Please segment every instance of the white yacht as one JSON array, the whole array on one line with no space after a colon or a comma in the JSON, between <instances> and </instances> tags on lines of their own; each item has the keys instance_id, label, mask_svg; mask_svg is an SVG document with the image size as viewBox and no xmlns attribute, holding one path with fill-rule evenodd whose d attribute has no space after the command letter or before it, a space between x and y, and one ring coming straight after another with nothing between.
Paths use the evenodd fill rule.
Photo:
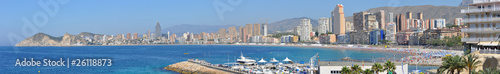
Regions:
<instances>
[{"instance_id":1,"label":"white yacht","mask_svg":"<svg viewBox=\"0 0 500 74\"><path fill-rule=\"evenodd\" d=\"M252 59L248 57L244 57L242 53L241 54L241 55L239 59L237 59L237 62L240 63L247 65L250 65L255 64L256 60Z\"/></svg>"}]
</instances>

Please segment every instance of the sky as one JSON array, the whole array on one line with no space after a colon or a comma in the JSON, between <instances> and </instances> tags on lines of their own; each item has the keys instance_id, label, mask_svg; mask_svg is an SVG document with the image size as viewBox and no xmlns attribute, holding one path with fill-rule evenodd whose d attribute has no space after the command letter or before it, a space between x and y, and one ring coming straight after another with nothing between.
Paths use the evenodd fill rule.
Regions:
<instances>
[{"instance_id":1,"label":"sky","mask_svg":"<svg viewBox=\"0 0 500 74\"><path fill-rule=\"evenodd\" d=\"M334 9L336 4L344 4L345 16L352 16L352 13L363 11L372 8L389 6L393 7L406 6L426 5L445 6L458 6L462 0L0 0L0 46L9 46L14 45L24 39L40 32L53 36L61 36L67 33L75 35L81 32L87 32L112 35L130 33L145 33L149 30L153 31L157 21L164 28L175 25L185 24L204 25L242 25L248 23L257 23L264 19L268 19L269 23L286 19L301 17L318 18L331 16L330 12Z\"/></svg>"}]
</instances>

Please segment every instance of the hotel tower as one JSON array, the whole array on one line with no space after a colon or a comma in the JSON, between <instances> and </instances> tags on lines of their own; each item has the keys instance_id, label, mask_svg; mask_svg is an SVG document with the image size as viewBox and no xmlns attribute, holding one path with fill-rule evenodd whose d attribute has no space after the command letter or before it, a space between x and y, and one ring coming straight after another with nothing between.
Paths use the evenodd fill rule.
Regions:
<instances>
[{"instance_id":1,"label":"hotel tower","mask_svg":"<svg viewBox=\"0 0 500 74\"><path fill-rule=\"evenodd\" d=\"M466 9L462 9L461 12L462 14L466 14L465 20L464 18L462 22L468 27L460 29L462 33L463 31L466 35L462 37L461 41L465 43L464 45L467 49L471 49L472 51L479 50L481 54L482 53L486 50L498 50L500 46L499 47L500 23L500 0L473 0L473 3L469 4L470 5Z\"/></svg>"}]
</instances>

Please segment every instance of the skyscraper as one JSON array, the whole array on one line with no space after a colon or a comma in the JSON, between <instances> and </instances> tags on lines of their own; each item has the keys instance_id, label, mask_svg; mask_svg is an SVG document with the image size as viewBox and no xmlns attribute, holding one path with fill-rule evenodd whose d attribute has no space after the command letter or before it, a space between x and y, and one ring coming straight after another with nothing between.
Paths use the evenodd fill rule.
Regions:
<instances>
[{"instance_id":1,"label":"skyscraper","mask_svg":"<svg viewBox=\"0 0 500 74\"><path fill-rule=\"evenodd\" d=\"M250 35L253 34L253 28L252 24L246 24L246 27L245 25L247 32L246 30L248 36L249 33Z\"/></svg>"},{"instance_id":2,"label":"skyscraper","mask_svg":"<svg viewBox=\"0 0 500 74\"><path fill-rule=\"evenodd\" d=\"M161 28L160 23L159 25L159 21L158 21L155 28L155 35L156 37L154 38L158 38L162 37Z\"/></svg>"},{"instance_id":3,"label":"skyscraper","mask_svg":"<svg viewBox=\"0 0 500 74\"><path fill-rule=\"evenodd\" d=\"M423 14L424 13L421 12L417 13L417 19L423 19Z\"/></svg>"},{"instance_id":4,"label":"skyscraper","mask_svg":"<svg viewBox=\"0 0 500 74\"><path fill-rule=\"evenodd\" d=\"M219 38L226 38L226 33L227 33L226 29L222 28L223 29L219 29Z\"/></svg>"},{"instance_id":5,"label":"skyscraper","mask_svg":"<svg viewBox=\"0 0 500 74\"><path fill-rule=\"evenodd\" d=\"M140 39L138 37L138 33L133 33L133 39Z\"/></svg>"},{"instance_id":6,"label":"skyscraper","mask_svg":"<svg viewBox=\"0 0 500 74\"><path fill-rule=\"evenodd\" d=\"M260 36L261 35L260 31L261 27L260 28L260 23L256 23L252 26L255 26L253 27L254 31L253 29L254 33L253 31L253 36Z\"/></svg>"},{"instance_id":7,"label":"skyscraper","mask_svg":"<svg viewBox=\"0 0 500 74\"><path fill-rule=\"evenodd\" d=\"M337 4L336 8L332 11L332 19L330 20L334 20L331 22L333 23L332 30L333 34L340 35L344 35L345 33L345 19L344 15L343 6L342 4Z\"/></svg>"},{"instance_id":8,"label":"skyscraper","mask_svg":"<svg viewBox=\"0 0 500 74\"><path fill-rule=\"evenodd\" d=\"M228 35L227 36L232 39L235 37L237 37L237 32L236 27L229 27L228 30Z\"/></svg>"},{"instance_id":9,"label":"skyscraper","mask_svg":"<svg viewBox=\"0 0 500 74\"><path fill-rule=\"evenodd\" d=\"M385 20L385 11L383 10L378 11L380 12L375 13L377 22L378 22L378 28L381 29L385 29L385 23L386 25Z\"/></svg>"},{"instance_id":10,"label":"skyscraper","mask_svg":"<svg viewBox=\"0 0 500 74\"><path fill-rule=\"evenodd\" d=\"M310 33L312 32L311 27L310 19L309 19L303 18L305 19L301 19L300 26L302 26L301 29L301 33L300 37L301 41L310 41Z\"/></svg>"},{"instance_id":11,"label":"skyscraper","mask_svg":"<svg viewBox=\"0 0 500 74\"><path fill-rule=\"evenodd\" d=\"M131 39L131 33L127 33L126 35L126 39Z\"/></svg>"},{"instance_id":12,"label":"skyscraper","mask_svg":"<svg viewBox=\"0 0 500 74\"><path fill-rule=\"evenodd\" d=\"M324 18L319 18L318 23L319 24L317 28L319 29L317 29L319 33L317 34L323 34L321 33L325 34L329 31L327 30L331 28L328 27L329 24L329 20L330 22L329 18L323 17Z\"/></svg>"},{"instance_id":13,"label":"skyscraper","mask_svg":"<svg viewBox=\"0 0 500 74\"><path fill-rule=\"evenodd\" d=\"M151 38L151 34L149 29L147 32L146 38L147 36L148 39Z\"/></svg>"},{"instance_id":14,"label":"skyscraper","mask_svg":"<svg viewBox=\"0 0 500 74\"><path fill-rule=\"evenodd\" d=\"M267 23L267 19L265 24L264 22L262 26L263 28L262 27L263 35L263 36L267 36L267 28L268 24Z\"/></svg>"},{"instance_id":15,"label":"skyscraper","mask_svg":"<svg viewBox=\"0 0 500 74\"><path fill-rule=\"evenodd\" d=\"M412 19L412 12L407 12L406 14L407 18L406 16L407 19Z\"/></svg>"},{"instance_id":16,"label":"skyscraper","mask_svg":"<svg viewBox=\"0 0 500 74\"><path fill-rule=\"evenodd\" d=\"M394 20L393 12L389 12L389 22L394 22L395 18Z\"/></svg>"},{"instance_id":17,"label":"skyscraper","mask_svg":"<svg viewBox=\"0 0 500 74\"><path fill-rule=\"evenodd\" d=\"M401 32L402 30L406 30L407 28L408 27L406 21L407 23L406 18L407 18L405 14L399 14L401 15L397 15L396 18L396 32Z\"/></svg>"},{"instance_id":18,"label":"skyscraper","mask_svg":"<svg viewBox=\"0 0 500 74\"><path fill-rule=\"evenodd\" d=\"M366 21L365 23L366 20L365 19L365 15L368 14L367 12L363 11L362 12L354 13L353 14L353 21L354 19L353 23L354 29L358 32L365 32L365 28L364 30L365 26Z\"/></svg>"}]
</instances>

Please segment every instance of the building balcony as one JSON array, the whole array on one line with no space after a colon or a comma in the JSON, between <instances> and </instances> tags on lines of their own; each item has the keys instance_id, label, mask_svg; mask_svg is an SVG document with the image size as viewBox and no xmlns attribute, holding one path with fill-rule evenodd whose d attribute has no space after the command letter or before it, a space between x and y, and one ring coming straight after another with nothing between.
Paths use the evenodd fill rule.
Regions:
<instances>
[{"instance_id":1,"label":"building balcony","mask_svg":"<svg viewBox=\"0 0 500 74\"><path fill-rule=\"evenodd\" d=\"M470 8L470 7L467 9L463 9L462 8L461 13L474 13L487 12L500 11L500 7L496 7L486 8Z\"/></svg>"},{"instance_id":2,"label":"building balcony","mask_svg":"<svg viewBox=\"0 0 500 74\"><path fill-rule=\"evenodd\" d=\"M486 41L488 42L493 41L499 41L497 39L499 38L493 37L485 37L483 38L461 38L461 42L481 42L479 41L483 42Z\"/></svg>"},{"instance_id":3,"label":"building balcony","mask_svg":"<svg viewBox=\"0 0 500 74\"><path fill-rule=\"evenodd\" d=\"M493 33L500 32L500 27L484 27L480 28L463 28L462 27L461 32L468 33Z\"/></svg>"},{"instance_id":4,"label":"building balcony","mask_svg":"<svg viewBox=\"0 0 500 74\"><path fill-rule=\"evenodd\" d=\"M487 23L496 22L500 22L500 17L487 17L485 18L474 18L464 19L463 18L462 23Z\"/></svg>"},{"instance_id":5,"label":"building balcony","mask_svg":"<svg viewBox=\"0 0 500 74\"><path fill-rule=\"evenodd\" d=\"M496 2L500 2L500 0L473 0L473 3L471 4L476 4L485 3Z\"/></svg>"}]
</instances>

